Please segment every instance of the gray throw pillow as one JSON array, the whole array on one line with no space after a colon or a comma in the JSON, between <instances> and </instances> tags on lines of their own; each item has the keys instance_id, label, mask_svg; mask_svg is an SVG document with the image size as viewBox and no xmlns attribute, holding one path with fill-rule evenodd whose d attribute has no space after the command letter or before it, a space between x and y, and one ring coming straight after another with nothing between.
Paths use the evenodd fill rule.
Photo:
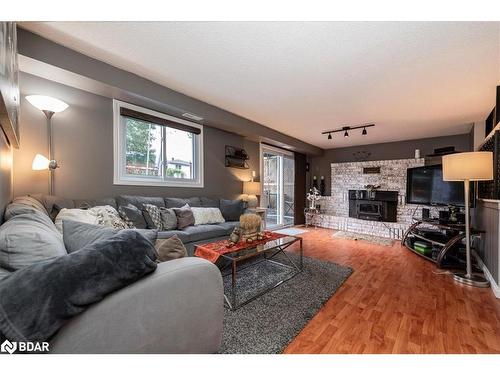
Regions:
<instances>
[{"instance_id":1,"label":"gray throw pillow","mask_svg":"<svg viewBox=\"0 0 500 375\"><path fill-rule=\"evenodd\" d=\"M162 228L162 221L160 213L159 207L156 206L152 204L144 204L143 207L143 215L146 221L148 229L154 229L161 230Z\"/></svg>"},{"instance_id":2,"label":"gray throw pillow","mask_svg":"<svg viewBox=\"0 0 500 375\"><path fill-rule=\"evenodd\" d=\"M130 204L125 206L119 206L118 211L120 216L125 222L129 228L146 229L147 225L144 217L141 210L134 206Z\"/></svg>"},{"instance_id":3,"label":"gray throw pillow","mask_svg":"<svg viewBox=\"0 0 500 375\"><path fill-rule=\"evenodd\" d=\"M187 255L187 251L184 245L177 235L175 235L167 239L158 239L157 242L156 248L158 255L157 262L163 262L184 257L188 256Z\"/></svg>"},{"instance_id":4,"label":"gray throw pillow","mask_svg":"<svg viewBox=\"0 0 500 375\"><path fill-rule=\"evenodd\" d=\"M165 231L169 230L173 230L177 229L177 217L175 211L172 209L161 207L159 208L161 219L161 230Z\"/></svg>"},{"instance_id":5,"label":"gray throw pillow","mask_svg":"<svg viewBox=\"0 0 500 375\"><path fill-rule=\"evenodd\" d=\"M195 221L193 213L190 207L186 203L186 205L180 208L174 208L173 210L175 211L177 218L177 228L181 230L189 226L195 225Z\"/></svg>"},{"instance_id":6,"label":"gray throw pillow","mask_svg":"<svg viewBox=\"0 0 500 375\"><path fill-rule=\"evenodd\" d=\"M28 214L20 214L13 217L0 227L0 267L10 271L14 271L39 262L56 258L63 255L67 254L62 237L49 217L44 213L35 210Z\"/></svg>"},{"instance_id":7,"label":"gray throw pillow","mask_svg":"<svg viewBox=\"0 0 500 375\"><path fill-rule=\"evenodd\" d=\"M158 234L156 230L138 229L128 229L120 230L108 227L69 220L63 220L63 236L64 244L68 253L72 253L98 241L108 239L124 231L136 231L141 234L154 245L155 245Z\"/></svg>"},{"instance_id":8,"label":"gray throw pillow","mask_svg":"<svg viewBox=\"0 0 500 375\"><path fill-rule=\"evenodd\" d=\"M234 200L220 199L220 209L223 216L226 221L239 221L240 217L244 212L244 202L241 200Z\"/></svg>"}]
</instances>

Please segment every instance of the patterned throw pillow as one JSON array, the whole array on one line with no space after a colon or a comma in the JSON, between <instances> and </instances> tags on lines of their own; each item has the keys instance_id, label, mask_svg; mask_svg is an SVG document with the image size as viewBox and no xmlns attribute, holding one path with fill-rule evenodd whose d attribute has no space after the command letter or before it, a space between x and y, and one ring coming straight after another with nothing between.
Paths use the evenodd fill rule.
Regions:
<instances>
[{"instance_id":1,"label":"patterned throw pillow","mask_svg":"<svg viewBox=\"0 0 500 375\"><path fill-rule=\"evenodd\" d=\"M108 227L118 229L127 229L128 225L122 220L119 214L115 208L109 205L103 206L98 206L87 209L90 213L95 215L98 219L98 225L102 225Z\"/></svg>"},{"instance_id":2,"label":"patterned throw pillow","mask_svg":"<svg viewBox=\"0 0 500 375\"><path fill-rule=\"evenodd\" d=\"M151 204L144 204L143 207L143 214L149 229L154 229L161 230L162 228L162 223L160 211L159 207L156 206Z\"/></svg>"},{"instance_id":3,"label":"patterned throw pillow","mask_svg":"<svg viewBox=\"0 0 500 375\"><path fill-rule=\"evenodd\" d=\"M219 208L197 207L192 207L191 210L192 210L195 222L195 225L210 224L216 224L226 222Z\"/></svg>"},{"instance_id":4,"label":"patterned throw pillow","mask_svg":"<svg viewBox=\"0 0 500 375\"><path fill-rule=\"evenodd\" d=\"M164 231L177 229L177 217L175 212L173 209L169 208L159 207L160 212L162 225L161 230L165 230Z\"/></svg>"}]
</instances>

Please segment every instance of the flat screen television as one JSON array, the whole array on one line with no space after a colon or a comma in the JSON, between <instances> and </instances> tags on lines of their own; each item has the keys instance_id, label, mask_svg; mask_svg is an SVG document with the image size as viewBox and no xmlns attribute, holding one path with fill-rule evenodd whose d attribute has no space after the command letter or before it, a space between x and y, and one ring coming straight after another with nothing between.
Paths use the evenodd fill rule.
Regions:
<instances>
[{"instance_id":1,"label":"flat screen television","mask_svg":"<svg viewBox=\"0 0 500 375\"><path fill-rule=\"evenodd\" d=\"M410 204L433 205L445 205L464 206L464 186L463 182L453 182L443 181L442 165L434 165L407 169L407 189L406 202ZM472 189L471 190L471 196L473 196Z\"/></svg>"}]
</instances>

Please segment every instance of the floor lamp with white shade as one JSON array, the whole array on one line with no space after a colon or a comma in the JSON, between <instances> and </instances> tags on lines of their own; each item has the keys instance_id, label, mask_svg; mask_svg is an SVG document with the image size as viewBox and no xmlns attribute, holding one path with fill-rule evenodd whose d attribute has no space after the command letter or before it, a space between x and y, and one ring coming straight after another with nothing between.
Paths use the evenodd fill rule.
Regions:
<instances>
[{"instance_id":1,"label":"floor lamp with white shade","mask_svg":"<svg viewBox=\"0 0 500 375\"><path fill-rule=\"evenodd\" d=\"M472 270L470 240L470 181L485 181L493 179L493 156L492 152L468 152L452 154L443 156L443 181L464 181L465 206L466 254L466 272L458 272L454 273L454 279L459 282L472 286L481 287L488 287L489 283L482 275L473 274Z\"/></svg>"},{"instance_id":2,"label":"floor lamp with white shade","mask_svg":"<svg viewBox=\"0 0 500 375\"><path fill-rule=\"evenodd\" d=\"M39 95L28 95L26 98L30 104L42 111L46 117L47 125L48 158L40 154L36 154L33 160L32 167L33 170L49 170L49 194L54 195L54 170L59 166L53 156L52 131L52 124L51 120L54 114L63 111L68 108L68 104L58 99L47 96Z\"/></svg>"}]
</instances>

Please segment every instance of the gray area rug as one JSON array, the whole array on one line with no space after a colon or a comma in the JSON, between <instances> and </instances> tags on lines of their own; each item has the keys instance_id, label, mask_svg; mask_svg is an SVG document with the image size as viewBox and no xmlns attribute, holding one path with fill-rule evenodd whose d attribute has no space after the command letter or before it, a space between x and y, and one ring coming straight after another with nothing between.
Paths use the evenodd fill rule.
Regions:
<instances>
[{"instance_id":1,"label":"gray area rug","mask_svg":"<svg viewBox=\"0 0 500 375\"><path fill-rule=\"evenodd\" d=\"M274 289L235 311L225 308L223 337L220 353L259 354L268 354L281 353L292 340L297 335L351 274L353 269L333 263L304 257L304 268L302 272ZM256 290L262 290L290 274L291 270L266 262L242 270L238 275L238 295L243 299L254 295ZM231 276L224 276L224 284L226 295L230 295ZM294 262L298 262L298 256L294 254L288 254ZM277 260L285 262L285 257L281 256Z\"/></svg>"},{"instance_id":2,"label":"gray area rug","mask_svg":"<svg viewBox=\"0 0 500 375\"><path fill-rule=\"evenodd\" d=\"M355 240L361 240L380 245L387 246L393 246L394 240L387 238L358 233L343 231L338 231L333 234L333 237Z\"/></svg>"}]
</instances>

